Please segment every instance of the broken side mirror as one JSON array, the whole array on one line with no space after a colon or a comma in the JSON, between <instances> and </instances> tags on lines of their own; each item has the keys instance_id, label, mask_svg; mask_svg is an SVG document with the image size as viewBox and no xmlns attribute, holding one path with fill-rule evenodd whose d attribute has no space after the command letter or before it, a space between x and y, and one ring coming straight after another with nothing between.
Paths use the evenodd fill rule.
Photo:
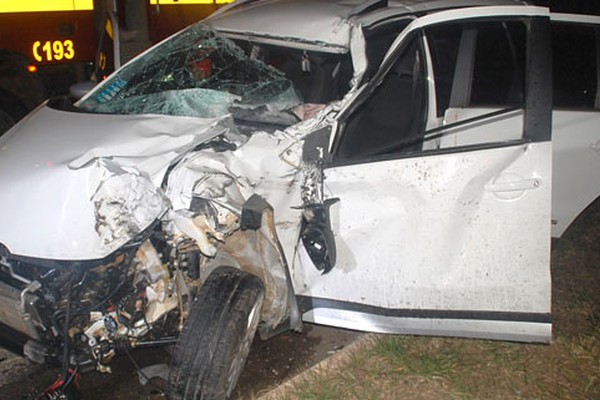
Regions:
<instances>
[{"instance_id":1,"label":"broken side mirror","mask_svg":"<svg viewBox=\"0 0 600 400\"><path fill-rule=\"evenodd\" d=\"M330 219L330 207L340 200L338 198L326 199L323 204L314 204L306 206L303 211L302 220L301 238L303 245L316 268L324 274L330 272L336 264L336 246L333 232L331 228Z\"/></svg>"},{"instance_id":2,"label":"broken side mirror","mask_svg":"<svg viewBox=\"0 0 600 400\"><path fill-rule=\"evenodd\" d=\"M309 134L304 140L303 153L303 159L305 167L305 174L302 188L303 208L300 238L306 251L316 268L324 274L329 273L336 264L336 245L330 221L330 207L340 200L336 198L323 200L323 165L330 161L328 150L328 144L332 129L328 127Z\"/></svg>"}]
</instances>

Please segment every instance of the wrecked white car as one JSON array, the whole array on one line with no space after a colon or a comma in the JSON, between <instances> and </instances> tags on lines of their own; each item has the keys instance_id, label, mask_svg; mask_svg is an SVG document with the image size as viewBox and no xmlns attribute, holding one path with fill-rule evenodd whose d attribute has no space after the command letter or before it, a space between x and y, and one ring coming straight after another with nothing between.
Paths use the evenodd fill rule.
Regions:
<instances>
[{"instance_id":1,"label":"wrecked white car","mask_svg":"<svg viewBox=\"0 0 600 400\"><path fill-rule=\"evenodd\" d=\"M546 9L511 2L467 1L462 2L304 1L236 2L207 21L192 26L152 48L120 69L72 108L56 100L41 106L0 139L1 224L0 315L3 332L22 344L25 354L34 361L61 364L65 388L75 373L92 369L109 372L111 358L132 348L175 344L168 389L173 399L222 399L232 394L256 331L264 339L288 329L301 330L301 320L366 331L452 336L538 342L551 341L550 228L558 237L584 208L598 196L599 186L574 181L574 166L564 167L577 158L577 176L594 176L599 159L596 130L597 81L561 99L579 105L564 112L552 106L551 46L562 43L552 30L587 37L585 29L596 30L595 18L553 15ZM292 14L296 24L265 24L255 13L280 22ZM575 132L567 151L552 144ZM572 90L555 75L554 84Z\"/></svg>"}]
</instances>

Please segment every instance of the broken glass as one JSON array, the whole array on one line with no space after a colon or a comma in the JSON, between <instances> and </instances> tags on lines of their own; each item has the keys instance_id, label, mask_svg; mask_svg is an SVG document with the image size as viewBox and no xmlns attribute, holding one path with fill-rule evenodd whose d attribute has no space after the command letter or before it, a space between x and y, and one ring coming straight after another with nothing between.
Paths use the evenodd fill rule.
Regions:
<instances>
[{"instance_id":1,"label":"broken glass","mask_svg":"<svg viewBox=\"0 0 600 400\"><path fill-rule=\"evenodd\" d=\"M286 110L301 103L292 84L282 73L260 61L248 58L238 46L205 25L200 23L191 26L127 65L102 84L77 106L89 112L127 114L143 114L148 113L209 118L217 117L229 113L232 106L246 109L265 108L272 112Z\"/></svg>"}]
</instances>

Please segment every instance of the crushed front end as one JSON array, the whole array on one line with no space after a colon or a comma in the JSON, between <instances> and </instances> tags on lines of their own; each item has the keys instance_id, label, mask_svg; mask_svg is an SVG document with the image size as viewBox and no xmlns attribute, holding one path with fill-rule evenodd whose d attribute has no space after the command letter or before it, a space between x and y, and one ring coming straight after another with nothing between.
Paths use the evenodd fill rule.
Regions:
<instances>
[{"instance_id":1,"label":"crushed front end","mask_svg":"<svg viewBox=\"0 0 600 400\"><path fill-rule=\"evenodd\" d=\"M135 348L172 345L178 341L209 276L220 267L231 267L258 278L265 290L260 297L260 320L254 328L263 339L289 329L300 330L301 322L286 257L292 256L301 231L301 209L317 182L307 186L302 155L303 137L323 123L328 110L322 105L302 104L292 84L281 73L257 60L250 59L235 45L200 24L189 28L126 65L73 108L57 108L51 102L42 106L0 141L0 181L11 190L0 193L0 209L21 211L3 213L5 223L0 227L0 330L17 340L30 360L62 367L63 383L76 373L94 370L110 373L110 360ZM199 75L196 66L202 60L211 60L211 75ZM319 117L300 122L316 113Z\"/></svg>"},{"instance_id":2,"label":"crushed front end","mask_svg":"<svg viewBox=\"0 0 600 400\"><path fill-rule=\"evenodd\" d=\"M183 233L168 219L156 222L114 253L102 260L77 262L30 259L12 255L3 248L0 264L0 303L5 333L14 333L26 339L23 343L23 353L35 362L67 367L78 372L94 370L110 372L109 362L117 355L126 353L133 348L154 347L174 344L182 329L198 291L212 270L222 265L230 265L254 274L265 282L266 294L259 333L268 338L282 329L299 328L300 321L287 272L284 256L275 229L273 210L260 196L254 195L244 203L239 217L229 216L235 221L228 227L231 232L218 234L219 225L204 232L207 241L219 251L209 257L201 251L199 241ZM209 214L197 213L188 221L198 229Z\"/></svg>"}]
</instances>

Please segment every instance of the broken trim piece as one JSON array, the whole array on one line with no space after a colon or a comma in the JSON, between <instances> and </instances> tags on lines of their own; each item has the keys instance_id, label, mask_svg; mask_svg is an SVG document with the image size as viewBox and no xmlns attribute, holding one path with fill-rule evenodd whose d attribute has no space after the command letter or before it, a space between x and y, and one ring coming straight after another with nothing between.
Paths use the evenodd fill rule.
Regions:
<instances>
[{"instance_id":1,"label":"broken trim piece","mask_svg":"<svg viewBox=\"0 0 600 400\"><path fill-rule=\"evenodd\" d=\"M537 313L473 310L446 310L424 309L393 309L357 303L300 295L297 298L300 310L304 313L313 309L322 308L341 310L355 311L384 316L391 317L435 319L455 319L497 321L511 321L541 323L552 323L552 315L549 313Z\"/></svg>"},{"instance_id":2,"label":"broken trim piece","mask_svg":"<svg viewBox=\"0 0 600 400\"><path fill-rule=\"evenodd\" d=\"M456 310L419 310L391 309L340 301L298 296L298 300L301 306L304 321L344 328L383 333L406 334L436 336L446 336L522 342L551 343L552 329L551 315L544 313L530 313Z\"/></svg>"}]
</instances>

